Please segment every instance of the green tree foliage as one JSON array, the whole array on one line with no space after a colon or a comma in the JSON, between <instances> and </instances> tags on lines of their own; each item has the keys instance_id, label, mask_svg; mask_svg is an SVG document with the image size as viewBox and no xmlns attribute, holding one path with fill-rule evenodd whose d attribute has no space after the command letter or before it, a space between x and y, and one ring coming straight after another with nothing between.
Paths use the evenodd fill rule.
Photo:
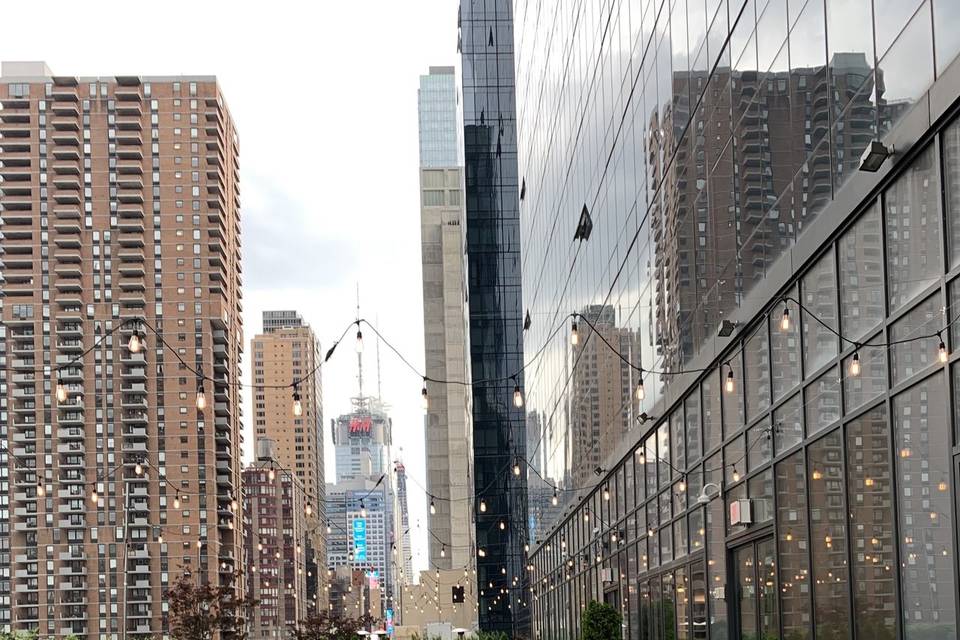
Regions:
<instances>
[{"instance_id":1,"label":"green tree foliage","mask_svg":"<svg viewBox=\"0 0 960 640\"><path fill-rule=\"evenodd\" d=\"M165 595L169 605L170 625L170 637L174 640L210 640L217 634L224 639L241 640L246 637L245 628L247 614L257 602L236 597L232 586L215 586L195 583L189 575L181 575Z\"/></svg>"},{"instance_id":2,"label":"green tree foliage","mask_svg":"<svg viewBox=\"0 0 960 640\"><path fill-rule=\"evenodd\" d=\"M592 600L583 612L581 619L582 640L619 640L621 636L621 616L612 606Z\"/></svg>"},{"instance_id":3,"label":"green tree foliage","mask_svg":"<svg viewBox=\"0 0 960 640\"><path fill-rule=\"evenodd\" d=\"M331 616L326 612L320 612L301 621L295 626L289 627L295 640L357 640L358 636L357 632L362 629L370 630L374 628L376 620L369 616L364 616L360 618L340 618Z\"/></svg>"}]
</instances>

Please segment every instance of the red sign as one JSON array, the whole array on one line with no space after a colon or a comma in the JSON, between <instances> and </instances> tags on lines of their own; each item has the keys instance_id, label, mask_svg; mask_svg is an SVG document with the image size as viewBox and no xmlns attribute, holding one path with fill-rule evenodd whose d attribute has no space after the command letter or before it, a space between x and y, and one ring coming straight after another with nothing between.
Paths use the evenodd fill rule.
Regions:
<instances>
[{"instance_id":1,"label":"red sign","mask_svg":"<svg viewBox=\"0 0 960 640\"><path fill-rule=\"evenodd\" d=\"M372 427L372 418L368 416L363 417L355 417L350 419L349 433L353 434L357 433L364 434L370 434Z\"/></svg>"}]
</instances>

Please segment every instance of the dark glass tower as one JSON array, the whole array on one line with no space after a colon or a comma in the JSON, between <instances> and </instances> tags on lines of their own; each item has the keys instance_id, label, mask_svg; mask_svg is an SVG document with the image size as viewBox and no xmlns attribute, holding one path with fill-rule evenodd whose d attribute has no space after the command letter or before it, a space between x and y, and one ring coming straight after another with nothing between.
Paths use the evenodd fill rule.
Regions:
<instances>
[{"instance_id":1,"label":"dark glass tower","mask_svg":"<svg viewBox=\"0 0 960 640\"><path fill-rule=\"evenodd\" d=\"M513 406L514 385L524 386L523 376L490 384L481 381L507 377L519 372L523 362L520 237L519 232L519 192L516 145L512 6L510 0L462 0L460 8L460 46L462 54L469 321L473 395L474 462L476 497L477 574L479 587L479 623L482 630L502 631L515 638L528 636L529 608L526 564L527 514L525 423L524 409Z\"/></svg>"}]
</instances>

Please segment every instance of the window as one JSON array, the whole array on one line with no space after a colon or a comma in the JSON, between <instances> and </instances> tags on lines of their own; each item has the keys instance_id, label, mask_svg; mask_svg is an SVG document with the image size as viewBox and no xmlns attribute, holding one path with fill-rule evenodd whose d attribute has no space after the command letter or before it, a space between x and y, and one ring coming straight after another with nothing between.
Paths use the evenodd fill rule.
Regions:
<instances>
[{"instance_id":1,"label":"window","mask_svg":"<svg viewBox=\"0 0 960 640\"><path fill-rule=\"evenodd\" d=\"M443 190L423 190L423 202L424 206L443 206L444 204Z\"/></svg>"},{"instance_id":2,"label":"window","mask_svg":"<svg viewBox=\"0 0 960 640\"><path fill-rule=\"evenodd\" d=\"M803 358L805 374L810 374L823 366L838 354L837 336L830 330L837 331L837 322L836 283L833 252L829 250L802 279L802 303L810 313L801 313L803 333Z\"/></svg>"},{"instance_id":3,"label":"window","mask_svg":"<svg viewBox=\"0 0 960 640\"><path fill-rule=\"evenodd\" d=\"M943 272L938 201L939 192L934 145L931 146L915 159L910 167L884 194L887 253L888 292L891 311L898 309L925 289Z\"/></svg>"},{"instance_id":4,"label":"window","mask_svg":"<svg viewBox=\"0 0 960 640\"><path fill-rule=\"evenodd\" d=\"M850 230L845 233L839 242L840 286L841 296L841 332L846 338L856 339L861 337L881 321L884 315L883 252L880 223L879 209L875 206L863 215Z\"/></svg>"},{"instance_id":5,"label":"window","mask_svg":"<svg viewBox=\"0 0 960 640\"><path fill-rule=\"evenodd\" d=\"M807 527L807 512L805 470L802 452L797 452L776 465L775 473L776 477L778 546L781 595L781 616L783 623L783 637L795 640L804 640L809 637L811 619Z\"/></svg>"}]
</instances>

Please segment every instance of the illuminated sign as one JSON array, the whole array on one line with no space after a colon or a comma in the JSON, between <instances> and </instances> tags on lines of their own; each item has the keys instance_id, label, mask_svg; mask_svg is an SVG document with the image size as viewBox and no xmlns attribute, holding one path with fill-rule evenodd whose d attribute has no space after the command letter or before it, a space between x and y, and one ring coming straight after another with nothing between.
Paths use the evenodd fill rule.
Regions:
<instances>
[{"instance_id":1,"label":"illuminated sign","mask_svg":"<svg viewBox=\"0 0 960 640\"><path fill-rule=\"evenodd\" d=\"M373 421L371 416L363 416L361 417L354 417L350 419L349 426L349 434L361 434L365 435L371 433Z\"/></svg>"},{"instance_id":2,"label":"illuminated sign","mask_svg":"<svg viewBox=\"0 0 960 640\"><path fill-rule=\"evenodd\" d=\"M385 615L386 625L386 630L388 634L392 635L394 631L393 614L392 608L388 608Z\"/></svg>"},{"instance_id":3,"label":"illuminated sign","mask_svg":"<svg viewBox=\"0 0 960 640\"><path fill-rule=\"evenodd\" d=\"M366 524L365 519L358 518L353 520L352 528L353 532L354 562L367 562L367 547Z\"/></svg>"}]
</instances>

